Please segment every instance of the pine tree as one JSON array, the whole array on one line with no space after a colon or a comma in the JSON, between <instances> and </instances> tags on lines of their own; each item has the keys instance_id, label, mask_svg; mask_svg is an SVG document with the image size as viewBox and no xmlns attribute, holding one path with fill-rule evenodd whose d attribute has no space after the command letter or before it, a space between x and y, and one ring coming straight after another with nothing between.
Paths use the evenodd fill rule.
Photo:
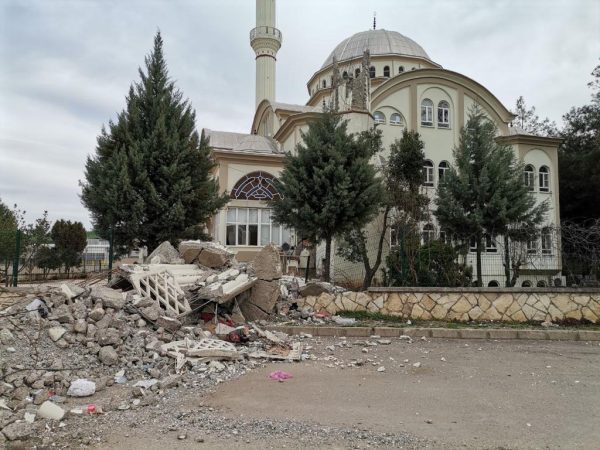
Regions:
<instances>
[{"instance_id":1,"label":"pine tree","mask_svg":"<svg viewBox=\"0 0 600 450\"><path fill-rule=\"evenodd\" d=\"M439 184L437 193L435 214L441 227L465 241L474 240L476 244L476 271L477 283L480 287L482 282L481 256L485 234L492 239L501 233L505 238L505 262L508 257L510 232L516 237L542 222L547 208L546 203L537 205L533 196L524 184L523 173L523 166L517 162L514 153L510 147L497 143L495 138L497 130L493 122L486 118L480 107L476 106L470 111L467 123L461 132L458 146L454 150L454 165L446 172L443 183ZM507 273L507 286L510 282L510 273Z\"/></svg>"},{"instance_id":2,"label":"pine tree","mask_svg":"<svg viewBox=\"0 0 600 450\"><path fill-rule=\"evenodd\" d=\"M203 224L227 202L226 196L218 194L218 184L210 172L214 167L207 139L195 131L195 111L169 78L163 51L163 42L159 31L155 36L153 52L145 59L145 71L139 69L140 81L132 85L126 98L127 107L118 116L116 123L109 122L108 129L103 128L99 136L95 155L87 159L85 173L86 180L82 185L82 201L91 213L93 223L100 236L107 238L113 228L115 245L129 248L146 245L152 248L165 240L177 240L188 230Z\"/></svg>"},{"instance_id":3,"label":"pine tree","mask_svg":"<svg viewBox=\"0 0 600 450\"><path fill-rule=\"evenodd\" d=\"M276 222L295 228L301 235L317 242L325 240L325 256L323 276L325 280L329 280L332 239L346 232L363 227L377 212L382 189L380 180L377 176L375 167L370 163L375 147L369 139L357 137L347 132L347 123L331 112L326 112L318 119L309 124L308 132L302 134L302 142L297 145L295 155L287 155L284 162L284 168L277 183L278 189L284 198L273 202L273 213Z\"/></svg>"},{"instance_id":4,"label":"pine tree","mask_svg":"<svg viewBox=\"0 0 600 450\"><path fill-rule=\"evenodd\" d=\"M60 262L64 265L66 273L69 273L70 269L79 265L81 261L81 255L87 244L87 236L84 228L82 222L76 222L66 221L61 219L55 222L50 233L55 246L56 252Z\"/></svg>"},{"instance_id":5,"label":"pine tree","mask_svg":"<svg viewBox=\"0 0 600 450\"><path fill-rule=\"evenodd\" d=\"M559 132L555 122L546 117L543 121L539 117L536 113L536 109L533 105L529 110L522 95L516 100L515 109L513 112L516 116L512 123L512 124L517 126L527 133L542 136L557 136Z\"/></svg>"}]
</instances>

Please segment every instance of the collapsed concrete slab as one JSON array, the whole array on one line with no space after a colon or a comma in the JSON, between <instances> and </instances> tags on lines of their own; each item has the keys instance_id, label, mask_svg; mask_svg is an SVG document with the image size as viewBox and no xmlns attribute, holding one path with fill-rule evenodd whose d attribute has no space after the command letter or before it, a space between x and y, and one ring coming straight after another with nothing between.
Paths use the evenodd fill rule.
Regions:
<instances>
[{"instance_id":1,"label":"collapsed concrete slab","mask_svg":"<svg viewBox=\"0 0 600 450\"><path fill-rule=\"evenodd\" d=\"M153 264L180 264L184 262L183 258L181 258L179 252L173 247L169 241L164 241L147 257L146 261Z\"/></svg>"},{"instance_id":2,"label":"collapsed concrete slab","mask_svg":"<svg viewBox=\"0 0 600 450\"><path fill-rule=\"evenodd\" d=\"M191 263L195 262L205 267L214 268L222 268L233 263L234 259L234 254L225 247L217 243L205 241L183 241L179 246L179 252L181 256L187 263Z\"/></svg>"},{"instance_id":3,"label":"collapsed concrete slab","mask_svg":"<svg viewBox=\"0 0 600 450\"><path fill-rule=\"evenodd\" d=\"M255 306L268 313L272 313L279 298L280 292L279 284L272 282L262 280L258 280L253 287L249 301L251 303Z\"/></svg>"},{"instance_id":4,"label":"collapsed concrete slab","mask_svg":"<svg viewBox=\"0 0 600 450\"><path fill-rule=\"evenodd\" d=\"M282 267L279 250L275 245L271 244L264 247L261 250L254 259L251 264L253 270L255 274L259 279L267 281L277 280L281 278L282 274Z\"/></svg>"}]
</instances>

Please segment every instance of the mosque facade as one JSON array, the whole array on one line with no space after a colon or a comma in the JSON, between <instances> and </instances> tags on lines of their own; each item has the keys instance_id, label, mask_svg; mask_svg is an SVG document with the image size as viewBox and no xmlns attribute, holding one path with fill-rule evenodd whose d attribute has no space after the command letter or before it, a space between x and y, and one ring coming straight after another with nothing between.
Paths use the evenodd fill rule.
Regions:
<instances>
[{"instance_id":1,"label":"mosque facade","mask_svg":"<svg viewBox=\"0 0 600 450\"><path fill-rule=\"evenodd\" d=\"M550 206L541 235L527 244L528 258L516 285L547 286L562 280L560 251L553 231L559 226L558 149L559 140L527 134L511 124L515 116L483 85L464 75L444 68L433 60L419 44L398 32L375 28L354 34L337 45L307 82L307 103L302 105L279 102L276 96L276 69L277 53L282 44L282 34L276 25L276 0L256 0L256 26L250 33L250 44L256 55L256 109L248 134L205 129L217 165L215 171L221 188L232 199L214 218L209 227L213 238L237 253L239 261L249 260L261 247L270 244L295 246L301 237L272 221L268 202L279 195L273 183L283 169L284 154L294 151L310 121L318 117L326 106L332 107L347 120L349 132L360 132L376 125L383 133L383 145L386 150L406 129L418 131L425 145L425 156L423 191L433 198L438 184L452 163L452 153L471 108L477 103L498 129L498 141L510 146L525 165L524 180L539 202L547 201ZM485 244L483 286L503 286L502 238L490 235ZM332 264L332 276L341 281L349 276L360 278L360 267L336 257ZM424 241L440 238L444 233L432 219L422 224L421 235ZM392 229L385 250L398 244ZM318 270L323 251L318 245L316 256ZM466 261L474 266L475 255L472 248Z\"/></svg>"}]
</instances>

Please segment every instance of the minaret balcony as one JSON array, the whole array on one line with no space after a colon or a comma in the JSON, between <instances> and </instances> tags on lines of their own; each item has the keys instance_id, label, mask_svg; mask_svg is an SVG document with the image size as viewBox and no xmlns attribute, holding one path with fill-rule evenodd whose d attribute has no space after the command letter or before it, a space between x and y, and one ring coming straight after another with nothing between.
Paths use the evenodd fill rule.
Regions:
<instances>
[{"instance_id":1,"label":"minaret balcony","mask_svg":"<svg viewBox=\"0 0 600 450\"><path fill-rule=\"evenodd\" d=\"M251 46L254 40L261 39L271 39L276 40L281 46L282 38L282 34L280 30L274 27L268 26L258 26L250 31L250 36Z\"/></svg>"}]
</instances>

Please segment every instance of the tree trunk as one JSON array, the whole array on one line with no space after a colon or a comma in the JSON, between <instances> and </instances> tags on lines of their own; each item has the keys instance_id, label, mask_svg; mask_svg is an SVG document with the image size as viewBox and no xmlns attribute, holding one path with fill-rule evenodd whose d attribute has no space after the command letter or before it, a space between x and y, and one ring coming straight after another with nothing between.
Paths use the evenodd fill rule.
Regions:
<instances>
[{"instance_id":1,"label":"tree trunk","mask_svg":"<svg viewBox=\"0 0 600 450\"><path fill-rule=\"evenodd\" d=\"M482 281L481 277L482 271L482 262L481 258L482 248L482 240L481 236L477 236L476 258L476 265L477 281L477 285L478 287L482 287Z\"/></svg>"},{"instance_id":2,"label":"tree trunk","mask_svg":"<svg viewBox=\"0 0 600 450\"><path fill-rule=\"evenodd\" d=\"M363 253L363 260L365 268L365 275L363 283L363 290L367 290L372 284L372 280L377 272L381 263L382 259L382 255L383 245L387 231L388 225L388 218L391 207L390 206L386 206L383 217L383 228L380 234L379 239L376 259L374 265L370 267L366 246L361 249Z\"/></svg>"},{"instance_id":3,"label":"tree trunk","mask_svg":"<svg viewBox=\"0 0 600 450\"><path fill-rule=\"evenodd\" d=\"M509 243L509 239L507 233L503 236L504 242L504 269L506 281L506 287L512 287L511 280L510 254Z\"/></svg>"},{"instance_id":4,"label":"tree trunk","mask_svg":"<svg viewBox=\"0 0 600 450\"><path fill-rule=\"evenodd\" d=\"M323 271L323 277L324 281L329 282L330 280L330 276L331 250L332 238L328 236L325 240L326 242L325 257Z\"/></svg>"}]
</instances>

